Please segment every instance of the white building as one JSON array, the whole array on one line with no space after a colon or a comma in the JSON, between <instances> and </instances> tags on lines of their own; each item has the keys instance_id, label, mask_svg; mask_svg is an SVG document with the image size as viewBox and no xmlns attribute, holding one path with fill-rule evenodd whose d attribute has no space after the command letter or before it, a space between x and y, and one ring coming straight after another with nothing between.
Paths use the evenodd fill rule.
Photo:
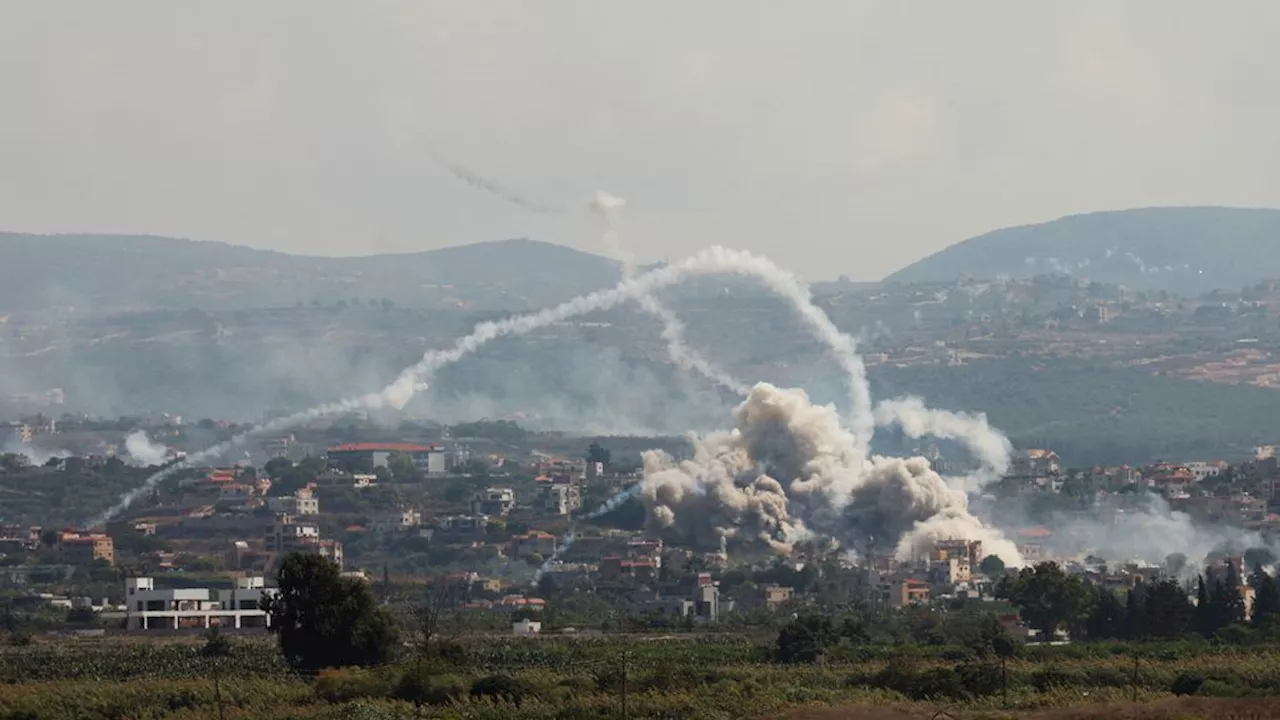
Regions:
<instances>
[{"instance_id":1,"label":"white building","mask_svg":"<svg viewBox=\"0 0 1280 720\"><path fill-rule=\"evenodd\" d=\"M525 637L540 634L542 625L540 621L525 619L513 622L513 635Z\"/></svg>"},{"instance_id":2,"label":"white building","mask_svg":"<svg viewBox=\"0 0 1280 720\"><path fill-rule=\"evenodd\" d=\"M516 505L515 494L511 488L497 487L490 487L478 493L472 502L472 513L476 515L490 515L503 517L507 516Z\"/></svg>"},{"instance_id":3,"label":"white building","mask_svg":"<svg viewBox=\"0 0 1280 720\"><path fill-rule=\"evenodd\" d=\"M581 507L581 496L578 487L574 485L557 483L543 487L542 506L544 511L551 514L562 516L568 515Z\"/></svg>"},{"instance_id":4,"label":"white building","mask_svg":"<svg viewBox=\"0 0 1280 720\"><path fill-rule=\"evenodd\" d=\"M264 608L267 599L279 591L265 586L263 577L237 577L233 589L212 591L208 588L155 589L153 578L139 577L125 579L125 610L126 628L132 630L167 630L189 628L207 628L215 626L230 628L265 628L269 626L269 616Z\"/></svg>"},{"instance_id":5,"label":"white building","mask_svg":"<svg viewBox=\"0 0 1280 720\"><path fill-rule=\"evenodd\" d=\"M272 512L303 516L319 514L319 501L314 492L311 488L300 488L292 496L280 497L273 497L268 499L268 507Z\"/></svg>"}]
</instances>

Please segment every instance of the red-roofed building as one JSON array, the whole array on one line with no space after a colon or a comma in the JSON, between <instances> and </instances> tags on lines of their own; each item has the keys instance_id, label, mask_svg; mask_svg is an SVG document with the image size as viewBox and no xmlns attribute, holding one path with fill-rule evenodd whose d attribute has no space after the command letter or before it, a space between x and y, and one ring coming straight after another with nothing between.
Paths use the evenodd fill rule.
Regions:
<instances>
[{"instance_id":1,"label":"red-roofed building","mask_svg":"<svg viewBox=\"0 0 1280 720\"><path fill-rule=\"evenodd\" d=\"M511 547L511 557L515 559L526 559L536 554L545 559L550 557L556 552L556 536L548 533L535 530L531 530L525 534L513 536L510 541Z\"/></svg>"},{"instance_id":2,"label":"red-roofed building","mask_svg":"<svg viewBox=\"0 0 1280 720\"><path fill-rule=\"evenodd\" d=\"M395 454L404 454L409 456L420 471L429 475L440 475L446 473L445 455L443 446L436 444L427 445L408 443L351 443L329 447L326 452L327 460L331 467L340 468L368 468L386 467L391 456Z\"/></svg>"},{"instance_id":3,"label":"red-roofed building","mask_svg":"<svg viewBox=\"0 0 1280 720\"><path fill-rule=\"evenodd\" d=\"M74 565L89 565L98 560L104 560L110 565L114 565L114 543L110 536L98 533L83 533L71 531L64 531L59 538L58 549L65 562Z\"/></svg>"}]
</instances>

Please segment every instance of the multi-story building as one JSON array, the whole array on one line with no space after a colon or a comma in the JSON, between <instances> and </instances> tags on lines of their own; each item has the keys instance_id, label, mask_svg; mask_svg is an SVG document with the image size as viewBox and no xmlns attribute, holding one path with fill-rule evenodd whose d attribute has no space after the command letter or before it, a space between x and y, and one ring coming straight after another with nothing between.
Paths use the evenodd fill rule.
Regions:
<instances>
[{"instance_id":1,"label":"multi-story building","mask_svg":"<svg viewBox=\"0 0 1280 720\"><path fill-rule=\"evenodd\" d=\"M376 533L383 534L404 531L419 527L422 523L422 515L418 510L411 508L401 508L401 509L387 513L375 521L373 528Z\"/></svg>"},{"instance_id":2,"label":"multi-story building","mask_svg":"<svg viewBox=\"0 0 1280 720\"><path fill-rule=\"evenodd\" d=\"M525 534L513 536L510 541L511 549L511 557L515 559L526 559L536 554L544 558L549 558L555 553L557 544L555 535L535 530L531 530Z\"/></svg>"},{"instance_id":3,"label":"multi-story building","mask_svg":"<svg viewBox=\"0 0 1280 720\"><path fill-rule=\"evenodd\" d=\"M279 591L273 588L267 588L263 577L238 577L232 589L212 591L208 588L156 589L152 577L136 577L125 580L125 627L131 630L149 630L222 627L233 628L267 628L271 619L265 609L266 601Z\"/></svg>"},{"instance_id":4,"label":"multi-story building","mask_svg":"<svg viewBox=\"0 0 1280 720\"><path fill-rule=\"evenodd\" d=\"M337 540L322 539L317 524L298 522L293 516L286 514L279 514L267 529L264 538L265 551L279 556L293 553L318 554L329 559L342 569L344 561L343 547Z\"/></svg>"},{"instance_id":5,"label":"multi-story building","mask_svg":"<svg viewBox=\"0 0 1280 720\"><path fill-rule=\"evenodd\" d=\"M100 533L84 533L72 531L64 531L59 539L58 549L63 561L73 565L88 565L99 560L104 561L110 565L114 565L114 543L110 536Z\"/></svg>"},{"instance_id":6,"label":"multi-story building","mask_svg":"<svg viewBox=\"0 0 1280 720\"><path fill-rule=\"evenodd\" d=\"M507 516L515 506L515 492L510 488L500 488L490 487L476 494L472 501L472 513L478 515L482 514L503 517Z\"/></svg>"},{"instance_id":7,"label":"multi-story building","mask_svg":"<svg viewBox=\"0 0 1280 720\"><path fill-rule=\"evenodd\" d=\"M542 486L542 500L541 505L544 512L560 516L566 516L580 508L582 504L580 491L578 486L570 483L553 483Z\"/></svg>"}]
</instances>

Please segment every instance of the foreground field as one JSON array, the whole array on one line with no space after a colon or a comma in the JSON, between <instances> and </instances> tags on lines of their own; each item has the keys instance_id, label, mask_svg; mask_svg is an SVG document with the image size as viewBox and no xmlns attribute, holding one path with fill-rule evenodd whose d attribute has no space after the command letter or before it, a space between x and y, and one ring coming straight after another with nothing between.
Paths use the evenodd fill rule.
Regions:
<instances>
[{"instance_id":1,"label":"foreground field","mask_svg":"<svg viewBox=\"0 0 1280 720\"><path fill-rule=\"evenodd\" d=\"M866 647L817 665L784 665L767 662L769 646L740 639L705 638L693 641L494 640L447 647L427 658L409 655L379 668L324 671L316 678L296 676L279 661L270 643L238 641L231 657L214 660L200 657L197 646L85 642L0 649L0 720L208 718L222 718L309 719L455 718L537 720L560 718L654 718L830 720L946 717L963 718L1211 718L1215 719L1280 717L1280 684L1280 646L1236 648L1204 644L1079 646L1029 649L1005 667L943 647Z\"/></svg>"}]
</instances>

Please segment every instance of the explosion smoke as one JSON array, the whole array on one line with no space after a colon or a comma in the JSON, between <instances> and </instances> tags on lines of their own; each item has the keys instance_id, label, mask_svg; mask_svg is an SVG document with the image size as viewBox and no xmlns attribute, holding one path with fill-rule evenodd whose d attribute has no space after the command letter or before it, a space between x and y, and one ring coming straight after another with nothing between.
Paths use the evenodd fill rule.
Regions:
<instances>
[{"instance_id":1,"label":"explosion smoke","mask_svg":"<svg viewBox=\"0 0 1280 720\"><path fill-rule=\"evenodd\" d=\"M950 486L923 458L869 457L854 435L842 427L834 407L813 405L805 392L759 382L734 412L734 430L693 438L694 458L678 462L662 451L645 452L645 476L636 495L645 507L648 526L656 531L709 547L728 537L762 544L780 553L789 553L797 540L812 534L833 537L857 548L868 536L893 546L898 556L905 559L927 550L937 540L959 538L982 541L984 552L1000 556L1008 565L1021 565L1022 559L1015 545L969 512L964 491Z\"/></svg>"},{"instance_id":2,"label":"explosion smoke","mask_svg":"<svg viewBox=\"0 0 1280 720\"><path fill-rule=\"evenodd\" d=\"M836 360L848 378L854 435L861 447L868 447L874 424L864 364L856 352L853 340L836 328L823 311L812 303L808 290L795 277L766 258L714 245L682 261L621 282L613 288L583 295L542 311L478 324L472 333L457 340L451 349L428 351L418 363L404 370L396 380L381 391L317 406L249 429L224 442L194 454L149 477L141 486L124 494L118 503L93 520L91 526L101 525L117 516L167 477L184 468L217 457L251 439L324 417L365 409L403 408L416 393L426 388L428 379L441 367L460 360L492 340L509 335L521 335L585 313L601 311L693 277L716 274L729 274L754 278L788 301L815 333L834 350Z\"/></svg>"},{"instance_id":3,"label":"explosion smoke","mask_svg":"<svg viewBox=\"0 0 1280 720\"><path fill-rule=\"evenodd\" d=\"M136 430L125 437L125 447L131 464L144 467L162 465L166 462L168 450L164 445L155 442L150 439L144 430Z\"/></svg>"},{"instance_id":4,"label":"explosion smoke","mask_svg":"<svg viewBox=\"0 0 1280 720\"><path fill-rule=\"evenodd\" d=\"M956 413L928 408L921 399L914 396L883 401L876 406L875 416L877 425L883 427L897 425L907 437L914 439L929 436L958 441L980 462L980 469L976 475L946 478L952 486L966 492L973 492L1004 476L1009 468L1012 445L1004 434L990 426L984 414Z\"/></svg>"}]
</instances>

